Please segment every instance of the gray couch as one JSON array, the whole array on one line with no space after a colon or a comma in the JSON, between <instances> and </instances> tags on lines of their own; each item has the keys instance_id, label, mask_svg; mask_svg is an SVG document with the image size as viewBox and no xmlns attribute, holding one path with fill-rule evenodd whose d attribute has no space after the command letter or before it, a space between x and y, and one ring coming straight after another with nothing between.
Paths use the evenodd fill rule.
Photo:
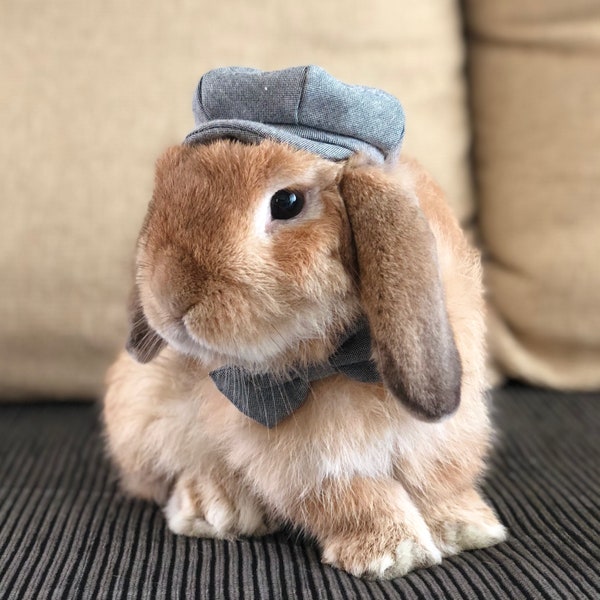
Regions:
<instances>
[{"instance_id":1,"label":"gray couch","mask_svg":"<svg viewBox=\"0 0 600 600\"><path fill-rule=\"evenodd\" d=\"M171 534L157 506L125 498L117 488L116 476L104 454L97 406L81 403L0 405L0 598L33 600L98 598L179 599L394 599L556 599L591 600L600 597L600 394L565 394L511 384L493 393L495 419L500 435L483 490L511 532L508 541L492 548L465 553L393 581L365 581L320 563L316 545L290 531L264 537L230 541L186 538Z\"/></svg>"}]
</instances>

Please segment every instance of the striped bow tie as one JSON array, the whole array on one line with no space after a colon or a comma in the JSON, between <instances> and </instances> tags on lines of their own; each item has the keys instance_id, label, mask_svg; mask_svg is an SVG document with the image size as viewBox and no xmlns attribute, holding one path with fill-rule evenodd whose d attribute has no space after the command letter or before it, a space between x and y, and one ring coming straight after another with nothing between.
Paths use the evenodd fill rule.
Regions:
<instances>
[{"instance_id":1,"label":"striped bow tie","mask_svg":"<svg viewBox=\"0 0 600 600\"><path fill-rule=\"evenodd\" d=\"M220 368L210 373L211 378L219 390L245 415L268 428L272 428L299 408L307 399L312 382L340 373L363 383L376 383L382 381L372 358L369 328L366 321L362 321L345 339L337 350L326 363L311 365L301 370L290 371L286 376L277 376L267 373L256 374L239 367L231 366Z\"/></svg>"}]
</instances>

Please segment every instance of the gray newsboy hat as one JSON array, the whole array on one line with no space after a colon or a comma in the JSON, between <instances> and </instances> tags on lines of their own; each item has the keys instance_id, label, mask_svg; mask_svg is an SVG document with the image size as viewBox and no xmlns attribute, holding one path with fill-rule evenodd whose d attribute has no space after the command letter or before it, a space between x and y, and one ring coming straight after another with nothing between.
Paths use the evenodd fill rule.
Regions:
<instances>
[{"instance_id":1,"label":"gray newsboy hat","mask_svg":"<svg viewBox=\"0 0 600 600\"><path fill-rule=\"evenodd\" d=\"M193 106L196 128L185 138L185 143L194 144L206 143L221 138L232 138L256 144L264 139L272 139L319 155L331 160L344 160L356 152L364 152L378 162L392 160L398 155L403 137L405 120L402 106L396 98L382 90L361 86L344 84L319 67L310 65L269 72L240 67L228 67L211 70L201 78L194 96Z\"/></svg>"}]
</instances>

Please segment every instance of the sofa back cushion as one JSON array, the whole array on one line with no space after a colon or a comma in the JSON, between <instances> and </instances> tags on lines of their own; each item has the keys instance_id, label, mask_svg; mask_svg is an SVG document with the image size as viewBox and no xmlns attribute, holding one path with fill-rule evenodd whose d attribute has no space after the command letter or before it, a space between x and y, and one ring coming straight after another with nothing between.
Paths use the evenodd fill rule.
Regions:
<instances>
[{"instance_id":1,"label":"sofa back cushion","mask_svg":"<svg viewBox=\"0 0 600 600\"><path fill-rule=\"evenodd\" d=\"M31 1L5 3L0 21L0 72L2 81L0 209L1 213L0 262L3 281L0 308L0 397L93 396L101 392L104 370L123 344L126 333L125 304L131 281L135 240L152 190L154 158L169 144L179 143L192 128L191 97L200 75L212 67L235 64L270 69L316 62L342 80L385 88L403 100L407 116L406 151L419 156L447 189L462 220L469 221L472 212L466 156L468 141L461 27L456 3L450 0L397 1L375 0L369 3L311 0L292 2L252 1L165 3L64 0L60 2Z\"/></svg>"},{"instance_id":2,"label":"sofa back cushion","mask_svg":"<svg viewBox=\"0 0 600 600\"><path fill-rule=\"evenodd\" d=\"M600 387L600 4L595 0L503 0L468 0L466 6L470 39L470 55L480 230L487 257L486 269L491 309L490 345L498 365L505 374L543 385L561 388L587 389Z\"/></svg>"}]
</instances>

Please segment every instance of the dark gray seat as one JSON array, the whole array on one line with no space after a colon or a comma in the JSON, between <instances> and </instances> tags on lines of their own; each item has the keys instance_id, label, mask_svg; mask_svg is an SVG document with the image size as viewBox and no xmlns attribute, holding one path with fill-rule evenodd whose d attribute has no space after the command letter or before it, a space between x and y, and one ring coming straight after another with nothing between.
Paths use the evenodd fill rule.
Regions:
<instances>
[{"instance_id":1,"label":"dark gray seat","mask_svg":"<svg viewBox=\"0 0 600 600\"><path fill-rule=\"evenodd\" d=\"M561 394L512 385L495 393L496 421L502 433L484 489L511 533L509 541L494 548L470 552L443 561L442 565L387 582L359 580L320 563L316 547L292 533L234 541L200 540L174 536L168 531L160 511L153 505L124 498L117 488L114 474L103 455L96 405L68 403L0 405L0 599L132 598L147 599L171 598L234 599L390 598L531 599L549 598L600 599L600 394Z\"/></svg>"}]
</instances>

